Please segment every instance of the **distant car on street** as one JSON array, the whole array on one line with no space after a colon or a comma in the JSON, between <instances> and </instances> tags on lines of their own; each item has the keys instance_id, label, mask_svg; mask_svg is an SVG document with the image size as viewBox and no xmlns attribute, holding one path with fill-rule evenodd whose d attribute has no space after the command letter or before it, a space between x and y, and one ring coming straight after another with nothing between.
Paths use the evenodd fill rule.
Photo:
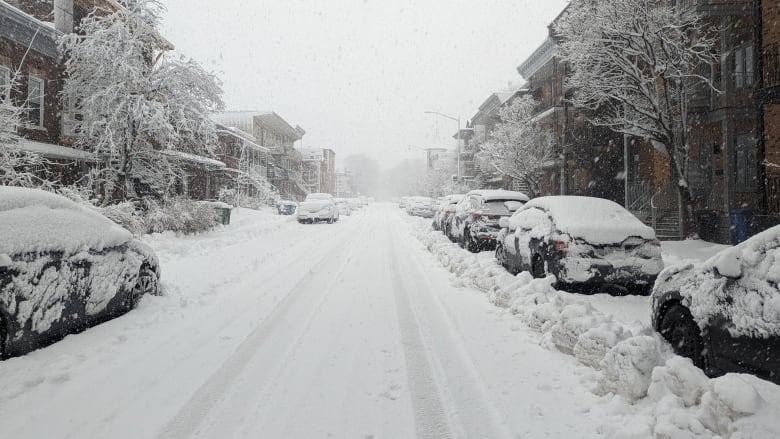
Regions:
<instances>
[{"instance_id":1,"label":"distant car on street","mask_svg":"<svg viewBox=\"0 0 780 439\"><path fill-rule=\"evenodd\" d=\"M662 269L661 248L654 231L617 203L600 198L573 196L548 196L531 200L515 212L511 217L502 219L496 254L497 261L513 273L527 271L538 278L551 274L555 276L559 287L590 291L603 290L619 293L649 294L658 274Z\"/></svg>"},{"instance_id":2,"label":"distant car on street","mask_svg":"<svg viewBox=\"0 0 780 439\"><path fill-rule=\"evenodd\" d=\"M294 215L297 208L298 203L294 201L288 200L280 200L276 203L277 211L280 215Z\"/></svg>"},{"instance_id":3,"label":"distant car on street","mask_svg":"<svg viewBox=\"0 0 780 439\"><path fill-rule=\"evenodd\" d=\"M329 223L333 223L339 220L339 211L332 195L325 193L312 193L307 195L306 200L298 204L297 215L298 223L312 223L322 221Z\"/></svg>"},{"instance_id":4,"label":"distant car on street","mask_svg":"<svg viewBox=\"0 0 780 439\"><path fill-rule=\"evenodd\" d=\"M75 333L123 314L135 308L142 296L159 294L160 267L156 255L149 247L133 237L131 233L100 214L58 195L34 189L0 186L0 358L21 355Z\"/></svg>"},{"instance_id":5,"label":"distant car on street","mask_svg":"<svg viewBox=\"0 0 780 439\"><path fill-rule=\"evenodd\" d=\"M780 291L777 286L780 281L780 226L776 226L751 238L737 246L725 249L700 265L684 264L668 267L658 276L652 296L652 324L679 355L690 358L710 376L731 372L751 373L780 385Z\"/></svg>"},{"instance_id":6,"label":"distant car on street","mask_svg":"<svg viewBox=\"0 0 780 439\"><path fill-rule=\"evenodd\" d=\"M334 202L335 202L338 209L339 215L343 215L350 216L353 209L351 205L347 199L341 198L334 198Z\"/></svg>"},{"instance_id":7,"label":"distant car on street","mask_svg":"<svg viewBox=\"0 0 780 439\"><path fill-rule=\"evenodd\" d=\"M510 206L516 209L518 205L526 202L530 199L526 194L517 191L497 190L474 190L467 193L465 197L456 205L449 225L450 239L458 243L469 251L474 252L494 248L497 236L500 230L499 219L511 215ZM505 204L510 201L516 204Z\"/></svg>"},{"instance_id":8,"label":"distant car on street","mask_svg":"<svg viewBox=\"0 0 780 439\"><path fill-rule=\"evenodd\" d=\"M465 195L461 194L451 194L442 198L436 211L433 218L432 223L434 230L446 231L449 220L455 209L455 205L461 201Z\"/></svg>"},{"instance_id":9,"label":"distant car on street","mask_svg":"<svg viewBox=\"0 0 780 439\"><path fill-rule=\"evenodd\" d=\"M408 202L406 210L409 215L422 217L425 218L432 218L434 214L434 200L429 197L420 196L410 197Z\"/></svg>"}]
</instances>

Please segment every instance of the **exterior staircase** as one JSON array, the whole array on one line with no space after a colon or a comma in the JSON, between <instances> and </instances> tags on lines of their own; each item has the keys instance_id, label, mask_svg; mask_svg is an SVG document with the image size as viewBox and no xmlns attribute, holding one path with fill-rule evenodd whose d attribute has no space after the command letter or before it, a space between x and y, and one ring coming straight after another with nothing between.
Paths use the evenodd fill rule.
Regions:
<instances>
[{"instance_id":1,"label":"exterior staircase","mask_svg":"<svg viewBox=\"0 0 780 439\"><path fill-rule=\"evenodd\" d=\"M651 217L649 226L653 227L659 240L665 241L676 240L681 240L680 231L681 232L679 211L675 209L676 210L660 210L656 212L656 216L655 225L652 224L652 219Z\"/></svg>"}]
</instances>

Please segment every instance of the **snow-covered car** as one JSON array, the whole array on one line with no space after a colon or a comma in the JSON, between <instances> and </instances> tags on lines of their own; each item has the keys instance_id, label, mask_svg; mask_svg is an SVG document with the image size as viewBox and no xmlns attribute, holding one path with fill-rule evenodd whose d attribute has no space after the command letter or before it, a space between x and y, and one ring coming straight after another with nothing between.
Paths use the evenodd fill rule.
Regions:
<instances>
[{"instance_id":1,"label":"snow-covered car","mask_svg":"<svg viewBox=\"0 0 780 439\"><path fill-rule=\"evenodd\" d=\"M297 215L297 219L299 223L311 223L320 221L324 221L328 223L333 223L339 220L339 213L338 208L331 194L323 193L313 193L307 195L306 200L298 204Z\"/></svg>"},{"instance_id":2,"label":"snow-covered car","mask_svg":"<svg viewBox=\"0 0 780 439\"><path fill-rule=\"evenodd\" d=\"M445 235L447 230L446 226L449 222L448 220L454 211L456 205L462 200L465 195L461 194L454 194L443 197L439 204L439 206L434 215L432 222L434 230L438 230L445 231Z\"/></svg>"},{"instance_id":3,"label":"snow-covered car","mask_svg":"<svg viewBox=\"0 0 780 439\"><path fill-rule=\"evenodd\" d=\"M348 216L351 215L353 209L350 203L346 199L342 198L334 198L334 202L335 202L338 209L339 215L344 215Z\"/></svg>"},{"instance_id":4,"label":"snow-covered car","mask_svg":"<svg viewBox=\"0 0 780 439\"><path fill-rule=\"evenodd\" d=\"M663 268L660 243L657 239L654 231L617 203L605 199L576 196L549 196L534 199L525 204L510 217L501 220L502 231L499 235L496 256L499 263L513 273L527 271L537 278L551 274L555 276L559 287L583 289L587 291L604 290L617 293L649 294L658 274Z\"/></svg>"},{"instance_id":5,"label":"snow-covered car","mask_svg":"<svg viewBox=\"0 0 780 439\"><path fill-rule=\"evenodd\" d=\"M432 218L435 212L433 199L429 197L417 196L410 198L407 206L406 210L409 215L422 217L425 218Z\"/></svg>"},{"instance_id":6,"label":"snow-covered car","mask_svg":"<svg viewBox=\"0 0 780 439\"><path fill-rule=\"evenodd\" d=\"M58 195L35 189L0 186L0 358L21 355L94 325L112 319L133 309L144 294L159 294L160 267L156 256L149 247L133 237L131 233L100 214Z\"/></svg>"},{"instance_id":7,"label":"snow-covered car","mask_svg":"<svg viewBox=\"0 0 780 439\"><path fill-rule=\"evenodd\" d=\"M511 213L506 202L526 203L530 199L526 194L517 191L497 190L474 190L467 193L465 197L456 205L449 224L450 238L472 253L495 247L496 238L500 230L499 221L501 217L509 217Z\"/></svg>"},{"instance_id":8,"label":"snow-covered car","mask_svg":"<svg viewBox=\"0 0 780 439\"><path fill-rule=\"evenodd\" d=\"M678 354L689 358L711 376L729 372L741 372L750 373L780 384L780 291L777 286L780 281L780 226L776 226L753 237L737 246L725 249L699 265L681 264L666 268L658 277L652 296L652 324Z\"/></svg>"},{"instance_id":9,"label":"snow-covered car","mask_svg":"<svg viewBox=\"0 0 780 439\"><path fill-rule=\"evenodd\" d=\"M348 198L347 201L350 207L353 211L360 210L363 206L363 204L360 198Z\"/></svg>"},{"instance_id":10,"label":"snow-covered car","mask_svg":"<svg viewBox=\"0 0 780 439\"><path fill-rule=\"evenodd\" d=\"M298 203L294 201L288 200L279 200L276 204L277 212L281 215L294 215L297 208Z\"/></svg>"}]
</instances>

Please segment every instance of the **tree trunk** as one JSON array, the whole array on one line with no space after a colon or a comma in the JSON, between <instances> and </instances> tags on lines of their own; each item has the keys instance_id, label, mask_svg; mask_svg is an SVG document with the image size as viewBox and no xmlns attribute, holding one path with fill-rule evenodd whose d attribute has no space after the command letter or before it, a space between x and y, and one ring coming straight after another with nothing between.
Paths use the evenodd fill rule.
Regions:
<instances>
[{"instance_id":1,"label":"tree trunk","mask_svg":"<svg viewBox=\"0 0 780 439\"><path fill-rule=\"evenodd\" d=\"M698 225L694 210L693 199L688 181L687 176L681 176L679 170L678 164L674 157L673 153L669 151L671 175L679 196L680 224L683 238L687 238L695 236L698 230Z\"/></svg>"}]
</instances>

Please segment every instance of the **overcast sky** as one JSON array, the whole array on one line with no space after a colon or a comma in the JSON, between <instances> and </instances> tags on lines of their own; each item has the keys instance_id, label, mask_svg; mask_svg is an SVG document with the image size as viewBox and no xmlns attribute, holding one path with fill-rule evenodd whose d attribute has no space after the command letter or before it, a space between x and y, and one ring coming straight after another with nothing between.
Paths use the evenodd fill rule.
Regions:
<instances>
[{"instance_id":1,"label":"overcast sky","mask_svg":"<svg viewBox=\"0 0 780 439\"><path fill-rule=\"evenodd\" d=\"M273 110L292 125L301 125L306 131L304 147L332 147L340 158L362 152L376 159L384 169L405 158L424 157L424 152L413 147L454 146L455 121L424 113L427 109L461 117L462 127L491 92L507 88L508 82L523 82L515 68L544 40L549 22L563 9L566 0L330 0L326 1L290 0L285 1L229 0L194 2L190 0L162 0L169 10L164 17L163 35L183 54L194 58L221 78L228 110Z\"/></svg>"}]
</instances>

